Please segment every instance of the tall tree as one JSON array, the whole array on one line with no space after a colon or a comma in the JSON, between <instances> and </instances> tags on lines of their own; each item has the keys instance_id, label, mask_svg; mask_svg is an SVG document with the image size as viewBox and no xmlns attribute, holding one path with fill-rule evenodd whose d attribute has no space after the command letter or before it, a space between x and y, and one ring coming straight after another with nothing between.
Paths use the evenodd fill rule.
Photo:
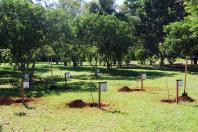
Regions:
<instances>
[{"instance_id":1,"label":"tall tree","mask_svg":"<svg viewBox=\"0 0 198 132\"><path fill-rule=\"evenodd\" d=\"M138 35L142 37L145 41L144 46L148 51L148 54L152 55L156 55L160 57L161 61L161 65L163 65L164 61L164 53L160 52L159 48L161 43L163 43L165 35L163 31L163 26L167 25L172 22L183 19L185 13L183 5L183 3L176 0L144 0L140 1L136 0L128 0L124 3L130 8L129 12L133 15L139 16L141 20L141 25L137 27L137 31Z\"/></svg>"},{"instance_id":2,"label":"tall tree","mask_svg":"<svg viewBox=\"0 0 198 132\"><path fill-rule=\"evenodd\" d=\"M34 5L25 0L3 0L1 1L0 2L0 17L2 21L1 20L0 27L0 31L3 35L3 43L7 45L8 45L9 48L13 58L12 59L14 62L22 72L23 74L28 73L30 74L30 78L31 78L34 72L35 62L36 60L35 55L35 51L43 44L46 32L46 27L45 23L46 21L45 10L43 7Z\"/></svg>"},{"instance_id":3,"label":"tall tree","mask_svg":"<svg viewBox=\"0 0 198 132\"><path fill-rule=\"evenodd\" d=\"M189 15L185 17L185 19L181 21L175 22L168 25L164 28L164 30L167 34L165 41L163 45L163 49L170 52L167 52L167 55L174 53L175 53L176 56L185 58L186 56L191 57L192 60L194 60L194 64L197 64L198 58L198 5L197 7L198 3L196 0L187 0L185 3L186 7L186 11Z\"/></svg>"},{"instance_id":4,"label":"tall tree","mask_svg":"<svg viewBox=\"0 0 198 132\"><path fill-rule=\"evenodd\" d=\"M76 21L77 27L77 36L83 44L89 44L94 45L97 47L100 54L105 57L104 60L107 64L108 69L112 68L112 64L113 58L114 56L117 60L118 61L122 62L123 55L127 50L128 46L132 43L130 42L131 38L131 30L128 26L128 23L120 21L119 19L114 16L110 15L109 15L88 14L81 17Z\"/></svg>"}]
</instances>

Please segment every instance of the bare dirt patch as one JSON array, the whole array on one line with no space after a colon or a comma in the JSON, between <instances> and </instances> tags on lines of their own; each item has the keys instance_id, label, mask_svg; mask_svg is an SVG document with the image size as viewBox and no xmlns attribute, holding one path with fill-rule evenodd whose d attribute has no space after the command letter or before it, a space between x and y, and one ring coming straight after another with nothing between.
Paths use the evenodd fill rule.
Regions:
<instances>
[{"instance_id":1,"label":"bare dirt patch","mask_svg":"<svg viewBox=\"0 0 198 132\"><path fill-rule=\"evenodd\" d=\"M10 97L0 97L0 105L10 105L14 103L14 100Z\"/></svg>"},{"instance_id":2,"label":"bare dirt patch","mask_svg":"<svg viewBox=\"0 0 198 132\"><path fill-rule=\"evenodd\" d=\"M135 88L130 88L126 86L121 87L118 91L121 92L130 92L139 91L143 91L141 89Z\"/></svg>"},{"instance_id":3,"label":"bare dirt patch","mask_svg":"<svg viewBox=\"0 0 198 132\"><path fill-rule=\"evenodd\" d=\"M171 99L163 99L161 100L160 101L160 102L165 103L175 103L176 102L174 98L173 100Z\"/></svg>"},{"instance_id":4,"label":"bare dirt patch","mask_svg":"<svg viewBox=\"0 0 198 132\"><path fill-rule=\"evenodd\" d=\"M80 99L76 99L78 100L75 100L67 104L70 108L77 108L90 107L98 107L99 106L98 103L87 103ZM108 107L109 105L110 104L102 103L101 102L101 107Z\"/></svg>"},{"instance_id":5,"label":"bare dirt patch","mask_svg":"<svg viewBox=\"0 0 198 132\"><path fill-rule=\"evenodd\" d=\"M21 99L14 99L10 97L0 97L0 105L9 105L14 104L23 103L23 100ZM31 98L25 98L24 100L24 104L25 103L33 102L35 100Z\"/></svg>"},{"instance_id":6,"label":"bare dirt patch","mask_svg":"<svg viewBox=\"0 0 198 132\"><path fill-rule=\"evenodd\" d=\"M194 102L195 100L188 96L179 96L178 100L181 102Z\"/></svg>"},{"instance_id":7,"label":"bare dirt patch","mask_svg":"<svg viewBox=\"0 0 198 132\"><path fill-rule=\"evenodd\" d=\"M195 100L188 96L179 96L178 99L179 102L194 102ZM163 99L159 102L166 103L176 103L176 99Z\"/></svg>"}]
</instances>

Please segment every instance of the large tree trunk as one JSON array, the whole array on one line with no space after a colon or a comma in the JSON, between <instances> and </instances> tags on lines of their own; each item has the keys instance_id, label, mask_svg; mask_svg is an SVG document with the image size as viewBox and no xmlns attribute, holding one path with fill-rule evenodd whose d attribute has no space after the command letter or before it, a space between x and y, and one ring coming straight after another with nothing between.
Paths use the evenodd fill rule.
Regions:
<instances>
[{"instance_id":1,"label":"large tree trunk","mask_svg":"<svg viewBox=\"0 0 198 132\"><path fill-rule=\"evenodd\" d=\"M72 59L73 65L73 67L77 67L78 65L77 61L74 59Z\"/></svg>"}]
</instances>

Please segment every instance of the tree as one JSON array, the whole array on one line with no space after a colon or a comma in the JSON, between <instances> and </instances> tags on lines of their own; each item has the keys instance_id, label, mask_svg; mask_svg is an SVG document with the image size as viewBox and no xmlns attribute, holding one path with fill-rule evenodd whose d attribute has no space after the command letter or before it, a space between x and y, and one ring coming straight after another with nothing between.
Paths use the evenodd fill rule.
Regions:
<instances>
[{"instance_id":1,"label":"tree","mask_svg":"<svg viewBox=\"0 0 198 132\"><path fill-rule=\"evenodd\" d=\"M25 0L1 0L0 3L0 17L2 21L1 20L0 27L0 31L3 35L3 40L6 40L1 43L8 45L9 48L11 53L13 62L16 64L23 74L28 73L30 74L30 79L31 81L34 71L36 58L35 57L35 51L43 44L46 31L45 27L46 27L45 23L46 21L45 10L43 7L34 5L29 2Z\"/></svg>"},{"instance_id":2,"label":"tree","mask_svg":"<svg viewBox=\"0 0 198 132\"><path fill-rule=\"evenodd\" d=\"M136 27L136 32L137 34L140 38L145 40L144 42L144 46L148 53L148 55L152 57L154 55L160 57L162 66L164 63L164 54L159 50L161 42L162 43L163 43L165 35L163 31L163 26L175 21L183 19L183 18L185 14L184 8L182 2L177 2L177 0L127 0L125 3L126 5L129 9L129 13L136 16L140 17L141 21L141 24Z\"/></svg>"},{"instance_id":3,"label":"tree","mask_svg":"<svg viewBox=\"0 0 198 132\"><path fill-rule=\"evenodd\" d=\"M167 34L165 41L163 46L171 53L176 53L176 56L185 58L187 56L194 60L194 64L197 64L198 58L198 12L197 8L198 9L197 5L198 5L197 1L191 0L189 0L185 2L186 8L185 6L186 11L189 15L185 17L185 19L184 20L172 23L164 27L164 30Z\"/></svg>"},{"instance_id":4,"label":"tree","mask_svg":"<svg viewBox=\"0 0 198 132\"><path fill-rule=\"evenodd\" d=\"M115 0L100 0L97 2L91 2L89 6L89 9L90 13L99 13L101 15L108 15L108 14L110 15L116 13L116 9L115 11L116 6L115 4Z\"/></svg>"},{"instance_id":5,"label":"tree","mask_svg":"<svg viewBox=\"0 0 198 132\"><path fill-rule=\"evenodd\" d=\"M112 68L112 66L113 56L117 61L121 62L124 56L125 51L126 53L130 44L131 46L131 39L132 39L131 35L132 33L131 28L128 27L128 23L120 21L119 19L112 15L105 15L91 14L87 14L78 18L76 22L76 33L78 38L82 43L83 44L89 44L97 47L100 55L105 56L104 60L107 64L108 69Z\"/></svg>"},{"instance_id":6,"label":"tree","mask_svg":"<svg viewBox=\"0 0 198 132\"><path fill-rule=\"evenodd\" d=\"M56 62L57 64L64 55L67 50L66 51L67 46L66 45L72 41L72 37L71 24L71 20L67 13L62 9L48 9L46 13L47 18L47 22L46 25L48 25L47 30L47 39L46 43L51 47L52 47L55 54L54 54L53 58ZM62 50L65 49L65 51Z\"/></svg>"}]
</instances>

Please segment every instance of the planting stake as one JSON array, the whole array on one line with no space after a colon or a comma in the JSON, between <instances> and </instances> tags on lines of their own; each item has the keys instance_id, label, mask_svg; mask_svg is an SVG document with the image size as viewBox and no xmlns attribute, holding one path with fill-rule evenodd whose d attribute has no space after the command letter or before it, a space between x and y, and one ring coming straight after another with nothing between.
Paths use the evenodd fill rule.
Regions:
<instances>
[{"instance_id":1,"label":"planting stake","mask_svg":"<svg viewBox=\"0 0 198 132\"><path fill-rule=\"evenodd\" d=\"M99 92L98 105L99 110L101 107L101 84L99 82Z\"/></svg>"},{"instance_id":2,"label":"planting stake","mask_svg":"<svg viewBox=\"0 0 198 132\"><path fill-rule=\"evenodd\" d=\"M24 96L25 92L24 89L23 82L21 82L21 87L20 85L21 89L21 93L22 103L24 103Z\"/></svg>"},{"instance_id":3,"label":"planting stake","mask_svg":"<svg viewBox=\"0 0 198 132\"><path fill-rule=\"evenodd\" d=\"M187 96L186 89L186 85L187 77L188 63L187 56L186 58L185 70L185 74L184 87L184 91L182 95L183 97L186 96Z\"/></svg>"},{"instance_id":4,"label":"planting stake","mask_svg":"<svg viewBox=\"0 0 198 132\"><path fill-rule=\"evenodd\" d=\"M51 59L51 82L53 87L53 82L52 75L53 77L52 65L52 56Z\"/></svg>"},{"instance_id":5,"label":"planting stake","mask_svg":"<svg viewBox=\"0 0 198 132\"><path fill-rule=\"evenodd\" d=\"M179 80L176 80L176 102L178 105L178 91L179 93L178 89L179 85L178 84Z\"/></svg>"},{"instance_id":6,"label":"planting stake","mask_svg":"<svg viewBox=\"0 0 198 132\"><path fill-rule=\"evenodd\" d=\"M141 89L143 92L143 75L141 75Z\"/></svg>"}]
</instances>

